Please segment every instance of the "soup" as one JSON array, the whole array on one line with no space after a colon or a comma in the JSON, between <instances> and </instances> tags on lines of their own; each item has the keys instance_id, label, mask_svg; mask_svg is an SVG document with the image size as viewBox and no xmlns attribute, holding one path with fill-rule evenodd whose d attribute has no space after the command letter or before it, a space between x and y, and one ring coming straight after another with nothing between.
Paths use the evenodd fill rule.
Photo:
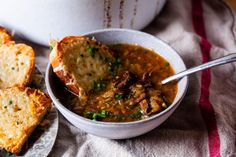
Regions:
<instances>
[{"instance_id":1,"label":"soup","mask_svg":"<svg viewBox=\"0 0 236 157\"><path fill-rule=\"evenodd\" d=\"M160 81L169 76L174 74L174 71L169 63L163 58L151 50L138 45L120 44L115 45L109 45L109 47L112 51L116 61L111 64L108 69L112 77L108 78L102 78L94 82L94 88L89 94L89 101L85 104L81 104L77 97L63 90L62 95L66 93L69 96L62 96L64 99L65 104L69 104L67 108L80 115L93 120L108 122L126 122L144 119L165 110L173 101L177 92L177 82L172 82L161 86Z\"/></svg>"}]
</instances>

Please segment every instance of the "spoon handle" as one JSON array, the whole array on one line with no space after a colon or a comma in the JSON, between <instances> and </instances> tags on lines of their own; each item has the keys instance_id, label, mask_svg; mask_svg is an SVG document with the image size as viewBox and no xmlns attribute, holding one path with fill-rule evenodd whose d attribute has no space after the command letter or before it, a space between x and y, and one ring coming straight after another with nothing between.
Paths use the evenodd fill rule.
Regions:
<instances>
[{"instance_id":1,"label":"spoon handle","mask_svg":"<svg viewBox=\"0 0 236 157\"><path fill-rule=\"evenodd\" d=\"M161 81L161 84L165 84L174 80L179 79L183 77L199 71L200 71L216 66L225 64L236 61L236 53L234 53L229 55L228 55L214 60L198 66L196 66L187 70L183 71L179 73L169 77Z\"/></svg>"}]
</instances>

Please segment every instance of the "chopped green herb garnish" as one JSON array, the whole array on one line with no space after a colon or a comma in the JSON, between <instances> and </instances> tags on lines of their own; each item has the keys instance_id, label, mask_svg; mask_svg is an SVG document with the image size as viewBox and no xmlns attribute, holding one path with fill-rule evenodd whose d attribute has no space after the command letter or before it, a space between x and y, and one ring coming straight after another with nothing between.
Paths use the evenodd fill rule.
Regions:
<instances>
[{"instance_id":1,"label":"chopped green herb garnish","mask_svg":"<svg viewBox=\"0 0 236 157\"><path fill-rule=\"evenodd\" d=\"M101 110L101 114L105 116L102 118L104 118L108 115L108 111L104 110Z\"/></svg>"},{"instance_id":2,"label":"chopped green herb garnish","mask_svg":"<svg viewBox=\"0 0 236 157\"><path fill-rule=\"evenodd\" d=\"M112 91L115 91L116 89L113 85L112 87Z\"/></svg>"},{"instance_id":3,"label":"chopped green herb garnish","mask_svg":"<svg viewBox=\"0 0 236 157\"><path fill-rule=\"evenodd\" d=\"M107 82L106 81L102 79L98 79L97 81L94 81L93 85L93 89L96 91L100 91L104 89L106 86Z\"/></svg>"},{"instance_id":4,"label":"chopped green herb garnish","mask_svg":"<svg viewBox=\"0 0 236 157\"><path fill-rule=\"evenodd\" d=\"M139 118L143 115L142 110L140 110L137 112L129 115L129 117L135 119Z\"/></svg>"},{"instance_id":5,"label":"chopped green herb garnish","mask_svg":"<svg viewBox=\"0 0 236 157\"><path fill-rule=\"evenodd\" d=\"M113 118L116 120L121 121L125 121L126 117L127 116L121 115L113 115Z\"/></svg>"},{"instance_id":6,"label":"chopped green herb garnish","mask_svg":"<svg viewBox=\"0 0 236 157\"><path fill-rule=\"evenodd\" d=\"M53 46L51 44L49 47L51 52L52 49L53 51Z\"/></svg>"},{"instance_id":7,"label":"chopped green herb garnish","mask_svg":"<svg viewBox=\"0 0 236 157\"><path fill-rule=\"evenodd\" d=\"M92 45L93 46L89 46L87 50L88 50L89 54L93 57L95 56L95 54L98 50L98 48L97 47Z\"/></svg>"},{"instance_id":8,"label":"chopped green herb garnish","mask_svg":"<svg viewBox=\"0 0 236 157\"><path fill-rule=\"evenodd\" d=\"M4 106L5 110L7 107L8 106Z\"/></svg>"},{"instance_id":9,"label":"chopped green herb garnish","mask_svg":"<svg viewBox=\"0 0 236 157\"><path fill-rule=\"evenodd\" d=\"M114 97L115 97L116 100L121 100L123 98L122 94L118 93L116 93Z\"/></svg>"},{"instance_id":10,"label":"chopped green herb garnish","mask_svg":"<svg viewBox=\"0 0 236 157\"><path fill-rule=\"evenodd\" d=\"M10 105L14 103L13 102L11 99L9 102Z\"/></svg>"},{"instance_id":11,"label":"chopped green herb garnish","mask_svg":"<svg viewBox=\"0 0 236 157\"><path fill-rule=\"evenodd\" d=\"M15 70L15 68L13 67L10 69Z\"/></svg>"},{"instance_id":12,"label":"chopped green herb garnish","mask_svg":"<svg viewBox=\"0 0 236 157\"><path fill-rule=\"evenodd\" d=\"M118 68L121 63L121 59L119 58L115 58L117 59L113 62L110 62L109 65L108 70L110 74L115 75L116 75Z\"/></svg>"},{"instance_id":13,"label":"chopped green herb garnish","mask_svg":"<svg viewBox=\"0 0 236 157\"><path fill-rule=\"evenodd\" d=\"M166 62L165 65L167 67L170 65L169 62Z\"/></svg>"},{"instance_id":14,"label":"chopped green herb garnish","mask_svg":"<svg viewBox=\"0 0 236 157\"><path fill-rule=\"evenodd\" d=\"M84 115L85 117L93 120L98 120L102 118L106 118L109 114L109 112L105 110L100 110L102 111L92 112L86 112Z\"/></svg>"}]
</instances>

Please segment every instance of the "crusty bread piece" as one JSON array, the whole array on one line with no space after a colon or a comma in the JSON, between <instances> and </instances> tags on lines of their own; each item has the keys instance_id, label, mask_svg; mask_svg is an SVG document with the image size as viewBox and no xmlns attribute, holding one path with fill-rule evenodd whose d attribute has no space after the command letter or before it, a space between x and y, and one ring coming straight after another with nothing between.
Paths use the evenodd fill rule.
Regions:
<instances>
[{"instance_id":1,"label":"crusty bread piece","mask_svg":"<svg viewBox=\"0 0 236 157\"><path fill-rule=\"evenodd\" d=\"M0 90L0 146L6 150L12 153L17 154L21 151L21 149L25 142L32 132L40 122L45 114L50 109L51 105L51 99L45 94L39 90L35 89L32 89L28 87L14 87L6 89Z\"/></svg>"},{"instance_id":2,"label":"crusty bread piece","mask_svg":"<svg viewBox=\"0 0 236 157\"><path fill-rule=\"evenodd\" d=\"M0 45L10 42L13 42L12 37L5 28L4 28L0 26Z\"/></svg>"},{"instance_id":3,"label":"crusty bread piece","mask_svg":"<svg viewBox=\"0 0 236 157\"><path fill-rule=\"evenodd\" d=\"M26 86L30 81L30 77L33 72L34 68L34 58L35 58L33 49L31 47L24 44L20 44L8 43L0 46L0 89L2 89L15 86Z\"/></svg>"},{"instance_id":4,"label":"crusty bread piece","mask_svg":"<svg viewBox=\"0 0 236 157\"><path fill-rule=\"evenodd\" d=\"M109 63L115 61L108 47L104 45L99 43L94 39L89 39L88 37L74 36L69 36L64 38L60 41L56 43L50 55L50 61L54 71L63 83L72 91L77 94L82 101L87 99L87 92L94 88L94 82L100 79L106 78L109 74L108 67L109 69Z\"/></svg>"}]
</instances>

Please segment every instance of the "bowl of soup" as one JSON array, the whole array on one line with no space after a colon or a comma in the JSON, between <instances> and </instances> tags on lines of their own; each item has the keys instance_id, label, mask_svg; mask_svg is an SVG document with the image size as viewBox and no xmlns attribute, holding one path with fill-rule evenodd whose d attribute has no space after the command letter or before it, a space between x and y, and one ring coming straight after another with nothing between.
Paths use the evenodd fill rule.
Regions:
<instances>
[{"instance_id":1,"label":"bowl of soup","mask_svg":"<svg viewBox=\"0 0 236 157\"><path fill-rule=\"evenodd\" d=\"M101 43L107 45L116 59L108 69L114 76L109 83L101 79L94 82L94 88L90 94L88 103L82 106L77 96L68 91L54 72L49 62L46 72L46 86L49 94L57 108L70 123L88 133L102 137L113 139L125 139L141 135L155 128L164 122L174 111L178 107L186 92L189 78L185 77L178 81L174 81L162 86L160 82L164 79L186 69L185 65L183 61L176 51L163 41L151 35L138 31L123 29L105 29L84 34L84 36L95 39Z\"/></svg>"}]
</instances>

